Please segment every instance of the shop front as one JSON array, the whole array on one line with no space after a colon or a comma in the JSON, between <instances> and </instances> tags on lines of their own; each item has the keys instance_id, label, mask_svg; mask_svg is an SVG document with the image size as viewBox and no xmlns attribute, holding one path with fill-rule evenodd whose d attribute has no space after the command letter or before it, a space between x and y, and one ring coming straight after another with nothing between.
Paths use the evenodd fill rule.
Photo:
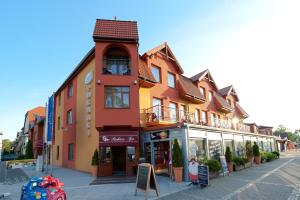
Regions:
<instances>
[{"instance_id":1,"label":"shop front","mask_svg":"<svg viewBox=\"0 0 300 200\"><path fill-rule=\"evenodd\" d=\"M138 131L104 131L100 132L99 151L100 162L99 167L99 171L98 176L131 176L135 175L138 156L139 139L138 135Z\"/></svg>"},{"instance_id":2,"label":"shop front","mask_svg":"<svg viewBox=\"0 0 300 200\"><path fill-rule=\"evenodd\" d=\"M153 131L143 132L144 155L147 163L151 163L154 167L155 173L159 175L170 176L172 169L172 148L174 140L177 139L180 146L182 150L183 159L184 161L187 159L186 152L187 143L186 142L186 134L184 128L175 128L173 129L157 130ZM187 163L185 161L184 164L185 168L187 167Z\"/></svg>"}]
</instances>

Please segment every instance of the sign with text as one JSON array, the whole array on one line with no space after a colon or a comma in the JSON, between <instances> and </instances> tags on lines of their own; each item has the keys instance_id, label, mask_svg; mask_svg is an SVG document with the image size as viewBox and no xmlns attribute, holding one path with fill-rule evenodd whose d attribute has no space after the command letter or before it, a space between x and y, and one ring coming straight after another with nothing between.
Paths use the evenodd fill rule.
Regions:
<instances>
[{"instance_id":1,"label":"sign with text","mask_svg":"<svg viewBox=\"0 0 300 200\"><path fill-rule=\"evenodd\" d=\"M154 190L156 191L157 196L159 196L158 192L158 188L155 175L153 166L151 164L147 163L143 163L138 165L138 170L136 180L136 185L135 196L137 193L137 189L145 191L146 199L148 199L148 191L149 187Z\"/></svg>"},{"instance_id":2,"label":"sign with text","mask_svg":"<svg viewBox=\"0 0 300 200\"><path fill-rule=\"evenodd\" d=\"M200 165L198 167L198 181L200 185L205 185L205 186L209 185L209 168L208 166Z\"/></svg>"},{"instance_id":3,"label":"sign with text","mask_svg":"<svg viewBox=\"0 0 300 200\"><path fill-rule=\"evenodd\" d=\"M223 172L224 177L226 174L230 174L229 173L226 160L225 157L226 156L220 156L220 160Z\"/></svg>"},{"instance_id":4,"label":"sign with text","mask_svg":"<svg viewBox=\"0 0 300 200\"><path fill-rule=\"evenodd\" d=\"M128 145L126 146L132 145L134 146L138 144L138 136L136 135L104 135L100 136L100 144L103 146L111 146Z\"/></svg>"},{"instance_id":5,"label":"sign with text","mask_svg":"<svg viewBox=\"0 0 300 200\"><path fill-rule=\"evenodd\" d=\"M53 130L54 114L54 95L53 95L49 98L47 106L47 117L46 115L47 119L46 118L47 125L47 143L50 144L52 143Z\"/></svg>"}]
</instances>

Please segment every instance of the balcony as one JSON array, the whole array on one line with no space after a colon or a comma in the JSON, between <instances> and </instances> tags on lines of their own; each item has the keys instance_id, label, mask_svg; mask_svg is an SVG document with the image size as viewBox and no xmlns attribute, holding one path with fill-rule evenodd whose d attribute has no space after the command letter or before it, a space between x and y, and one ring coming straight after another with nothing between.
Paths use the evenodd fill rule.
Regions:
<instances>
[{"instance_id":1,"label":"balcony","mask_svg":"<svg viewBox=\"0 0 300 200\"><path fill-rule=\"evenodd\" d=\"M178 123L190 123L191 121L191 116L188 112L181 110L168 107L160 105L158 105L144 110L144 114L146 122L146 126L149 127L161 125L170 125Z\"/></svg>"}]
</instances>

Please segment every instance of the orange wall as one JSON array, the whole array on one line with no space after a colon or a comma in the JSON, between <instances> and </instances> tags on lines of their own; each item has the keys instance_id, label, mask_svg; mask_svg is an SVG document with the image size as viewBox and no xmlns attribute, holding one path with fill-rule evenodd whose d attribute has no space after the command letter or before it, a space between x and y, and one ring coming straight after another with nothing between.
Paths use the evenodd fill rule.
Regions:
<instances>
[{"instance_id":1,"label":"orange wall","mask_svg":"<svg viewBox=\"0 0 300 200\"><path fill-rule=\"evenodd\" d=\"M62 158L63 140L63 127L65 119L64 114L64 90L63 90L59 93L61 96L61 105L59 105L58 96L58 94L55 98L55 122L54 127L55 133L55 140L52 151L53 160L53 164L57 166L62 166ZM58 117L60 117L60 129L58 129ZM59 156L57 160L57 157L57 145L59 148Z\"/></svg>"},{"instance_id":2,"label":"orange wall","mask_svg":"<svg viewBox=\"0 0 300 200\"><path fill-rule=\"evenodd\" d=\"M91 97L91 114L90 112L91 120L91 124L90 133L88 136L88 130L86 126L86 119L87 115L86 108L87 99L86 97L87 85L85 85L85 77L88 72L93 71L93 75L95 75L95 59L92 59L87 65L77 76L77 93L76 100L77 98L76 111L77 120L76 129L76 152L75 167L77 170L89 172L91 171L91 161L93 153L96 148L98 149L99 141L99 134L95 127L95 77L90 85Z\"/></svg>"},{"instance_id":3,"label":"orange wall","mask_svg":"<svg viewBox=\"0 0 300 200\"><path fill-rule=\"evenodd\" d=\"M95 71L96 83L98 80L102 83L100 84L95 83L95 92L96 101L95 105L96 109L95 115L96 113L95 123L96 127L102 128L105 126L118 126L123 125L135 127L139 127L139 88L138 84L133 83L138 81L138 53L137 44L133 44L129 43L121 44L116 43L114 44L122 47L127 50L130 55L132 69L131 72L132 74L128 76L112 75L102 75L103 55L111 43L103 42L96 42L95 62L96 66ZM130 86L130 109L104 109L104 86Z\"/></svg>"}]
</instances>

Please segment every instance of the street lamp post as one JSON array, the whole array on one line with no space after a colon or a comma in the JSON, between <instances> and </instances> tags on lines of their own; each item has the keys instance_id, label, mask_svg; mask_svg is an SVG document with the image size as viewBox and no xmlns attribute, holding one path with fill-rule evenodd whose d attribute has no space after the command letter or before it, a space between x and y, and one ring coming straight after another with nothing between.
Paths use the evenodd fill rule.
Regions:
<instances>
[{"instance_id":1,"label":"street lamp post","mask_svg":"<svg viewBox=\"0 0 300 200\"><path fill-rule=\"evenodd\" d=\"M3 134L4 133L0 132L0 164L1 162L2 156L1 158L2 154L2 138Z\"/></svg>"}]
</instances>

